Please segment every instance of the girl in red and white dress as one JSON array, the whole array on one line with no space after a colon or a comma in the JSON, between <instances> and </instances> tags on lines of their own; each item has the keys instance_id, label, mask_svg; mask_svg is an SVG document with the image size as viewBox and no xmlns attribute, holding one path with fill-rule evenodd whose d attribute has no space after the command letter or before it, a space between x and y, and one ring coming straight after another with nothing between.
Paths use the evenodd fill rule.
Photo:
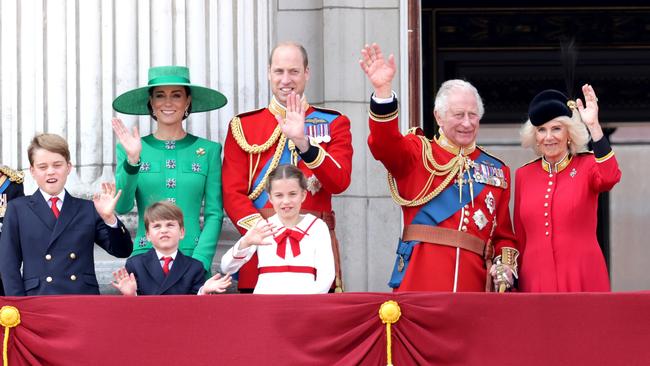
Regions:
<instances>
[{"instance_id":1,"label":"girl in red and white dress","mask_svg":"<svg viewBox=\"0 0 650 366\"><path fill-rule=\"evenodd\" d=\"M259 260L259 277L254 294L306 294L327 293L334 279L335 270L329 230L324 221L310 214L300 214L301 204L306 199L307 187L306 178L298 168L292 165L281 165L269 174L266 189L275 214L267 219L262 219L250 230L221 258L221 270L225 273L234 273L257 252Z\"/></svg>"}]
</instances>

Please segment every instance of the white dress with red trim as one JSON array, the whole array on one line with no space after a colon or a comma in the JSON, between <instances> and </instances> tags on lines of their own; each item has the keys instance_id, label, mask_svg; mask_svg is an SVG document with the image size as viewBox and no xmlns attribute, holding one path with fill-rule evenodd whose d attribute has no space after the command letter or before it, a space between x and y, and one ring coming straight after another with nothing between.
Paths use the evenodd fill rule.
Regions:
<instances>
[{"instance_id":1,"label":"white dress with red trim","mask_svg":"<svg viewBox=\"0 0 650 366\"><path fill-rule=\"evenodd\" d=\"M276 214L268 218L268 222L276 224L281 230L273 237L269 237L264 240L265 245L258 245L240 249L241 238L224 256L221 261L222 272L232 273L236 271L250 259L256 251L259 259L258 267L259 275L258 281L254 290L254 294L306 294L327 293L334 279L335 272L334 261L331 245L329 230L325 222L307 213L296 227L289 229L284 227Z\"/></svg>"}]
</instances>

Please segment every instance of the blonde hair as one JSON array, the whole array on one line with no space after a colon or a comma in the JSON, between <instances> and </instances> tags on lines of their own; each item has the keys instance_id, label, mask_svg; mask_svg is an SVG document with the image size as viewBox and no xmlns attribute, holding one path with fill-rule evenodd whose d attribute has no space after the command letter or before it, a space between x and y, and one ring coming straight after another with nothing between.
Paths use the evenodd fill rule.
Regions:
<instances>
[{"instance_id":1,"label":"blonde hair","mask_svg":"<svg viewBox=\"0 0 650 366\"><path fill-rule=\"evenodd\" d=\"M568 147L571 154L574 155L581 152L587 151L587 144L590 138L586 125L582 122L578 113L575 110L572 117L562 116L557 117L547 122L556 121L562 123L567 129L570 142ZM537 127L533 125L529 118L520 129L521 146L525 148L532 148L537 156L543 156L536 142L536 137Z\"/></svg>"}]
</instances>

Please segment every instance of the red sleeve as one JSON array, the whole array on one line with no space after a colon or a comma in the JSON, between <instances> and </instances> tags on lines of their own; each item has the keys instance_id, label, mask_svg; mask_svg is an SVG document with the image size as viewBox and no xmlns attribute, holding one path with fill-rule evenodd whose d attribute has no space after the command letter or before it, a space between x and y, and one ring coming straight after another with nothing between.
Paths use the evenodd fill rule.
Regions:
<instances>
[{"instance_id":1,"label":"red sleeve","mask_svg":"<svg viewBox=\"0 0 650 366\"><path fill-rule=\"evenodd\" d=\"M345 116L340 114L331 124L331 140L327 145L318 147L319 151L318 155L315 160L309 163L305 162L307 166L319 180L326 191L332 194L337 194L345 191L348 187L351 181L352 159L353 150L352 145L350 129L350 120Z\"/></svg>"},{"instance_id":2,"label":"red sleeve","mask_svg":"<svg viewBox=\"0 0 650 366\"><path fill-rule=\"evenodd\" d=\"M412 173L415 161L421 161L422 147L420 138L414 135L407 135L406 137L399 131L398 120L397 99L393 103L383 104L378 104L371 99L370 108L368 146L374 158L382 163L391 174L396 178L402 177Z\"/></svg>"}]
</instances>

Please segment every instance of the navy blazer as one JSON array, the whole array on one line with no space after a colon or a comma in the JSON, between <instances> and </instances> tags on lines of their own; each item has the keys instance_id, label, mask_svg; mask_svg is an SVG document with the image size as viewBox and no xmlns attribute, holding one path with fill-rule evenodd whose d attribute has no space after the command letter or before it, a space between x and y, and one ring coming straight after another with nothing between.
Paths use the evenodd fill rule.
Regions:
<instances>
[{"instance_id":1,"label":"navy blazer","mask_svg":"<svg viewBox=\"0 0 650 366\"><path fill-rule=\"evenodd\" d=\"M4 284L4 289L7 296L73 294L100 294L95 272L94 261L94 243L98 244L109 253L117 257L124 258L131 254L133 245L129 232L118 218L118 228L108 227L97 212L92 201L73 197L66 190L59 218L55 218L53 212L38 189L33 195L14 199L8 203L0 243L0 270Z\"/></svg>"},{"instance_id":2,"label":"navy blazer","mask_svg":"<svg viewBox=\"0 0 650 366\"><path fill-rule=\"evenodd\" d=\"M203 285L206 280L206 272L201 262L191 257L184 255L179 251L171 266L169 274L165 276L162 270L162 265L153 247L144 253L127 259L125 267L127 272L135 274L138 289L137 291L138 295L176 295L197 294L199 290Z\"/></svg>"}]
</instances>

